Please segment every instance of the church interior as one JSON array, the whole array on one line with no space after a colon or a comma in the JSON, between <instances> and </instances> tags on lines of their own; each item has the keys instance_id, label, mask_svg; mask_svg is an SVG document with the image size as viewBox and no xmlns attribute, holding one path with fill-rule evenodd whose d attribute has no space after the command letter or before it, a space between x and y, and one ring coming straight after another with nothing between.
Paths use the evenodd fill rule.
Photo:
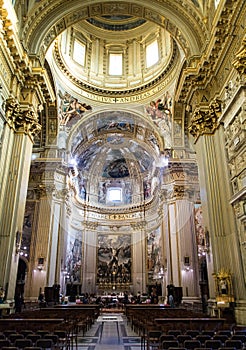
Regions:
<instances>
[{"instance_id":1,"label":"church interior","mask_svg":"<svg viewBox=\"0 0 246 350\"><path fill-rule=\"evenodd\" d=\"M246 108L246 0L121 0L66 0L0 0L0 253L0 313L12 312L20 298L27 305L33 305L43 292L47 301L83 302L83 296L115 296L119 302L127 293L131 302L139 296L142 303L171 304L168 298L172 294L176 305L187 305L213 317L229 316L239 326L246 325L246 164L245 160Z\"/></svg>"}]
</instances>

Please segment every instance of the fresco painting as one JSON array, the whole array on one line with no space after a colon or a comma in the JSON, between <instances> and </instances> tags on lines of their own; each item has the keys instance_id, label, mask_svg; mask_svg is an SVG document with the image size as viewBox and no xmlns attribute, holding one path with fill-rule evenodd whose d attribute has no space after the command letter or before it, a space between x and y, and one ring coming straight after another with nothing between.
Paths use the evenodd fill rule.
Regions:
<instances>
[{"instance_id":1,"label":"fresco painting","mask_svg":"<svg viewBox=\"0 0 246 350\"><path fill-rule=\"evenodd\" d=\"M58 95L60 100L58 113L60 124L61 125L66 126L70 126L74 124L85 112L91 110L92 108L91 106L81 102L76 98L66 92L59 91Z\"/></svg>"},{"instance_id":2,"label":"fresco painting","mask_svg":"<svg viewBox=\"0 0 246 350\"><path fill-rule=\"evenodd\" d=\"M65 264L67 275L67 282L74 283L80 283L81 281L81 273L82 251L82 232L80 231L73 231L68 237L67 247L66 258L66 264Z\"/></svg>"},{"instance_id":3,"label":"fresco painting","mask_svg":"<svg viewBox=\"0 0 246 350\"><path fill-rule=\"evenodd\" d=\"M154 123L158 128L165 141L165 147L167 148L171 147L172 143L172 104L173 106L172 98L171 94L167 91L166 91L162 98L159 99L155 101L154 100L150 101L149 106L148 104L145 108L146 113L150 116Z\"/></svg>"},{"instance_id":4,"label":"fresco painting","mask_svg":"<svg viewBox=\"0 0 246 350\"><path fill-rule=\"evenodd\" d=\"M163 265L163 259L161 251L162 250L162 246L161 233L160 228L157 229L152 231L147 235L147 262L148 280L148 284L152 284L156 283L156 275L159 273L160 269Z\"/></svg>"}]
</instances>

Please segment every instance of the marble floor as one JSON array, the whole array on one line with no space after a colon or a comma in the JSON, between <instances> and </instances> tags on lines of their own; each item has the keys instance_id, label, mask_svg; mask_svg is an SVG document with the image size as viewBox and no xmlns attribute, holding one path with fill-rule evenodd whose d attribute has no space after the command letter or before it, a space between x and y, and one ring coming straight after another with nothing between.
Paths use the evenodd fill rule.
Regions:
<instances>
[{"instance_id":1,"label":"marble floor","mask_svg":"<svg viewBox=\"0 0 246 350\"><path fill-rule=\"evenodd\" d=\"M103 329L101 328L103 323L99 322L95 322L89 331L83 336L79 333L78 340L78 350L140 350L140 337L132 331L130 325L128 325L125 316L121 314L118 315L122 317L122 322L118 322L118 330L117 327L117 322L104 322ZM112 316L116 316L115 312ZM105 315L110 317L110 314Z\"/></svg>"}]
</instances>

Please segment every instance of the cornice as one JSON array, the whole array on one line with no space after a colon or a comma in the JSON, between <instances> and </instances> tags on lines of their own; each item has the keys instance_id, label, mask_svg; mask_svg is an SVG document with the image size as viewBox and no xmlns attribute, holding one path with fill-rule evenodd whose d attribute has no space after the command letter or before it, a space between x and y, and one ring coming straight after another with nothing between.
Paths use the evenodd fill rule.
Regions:
<instances>
[{"instance_id":1,"label":"cornice","mask_svg":"<svg viewBox=\"0 0 246 350\"><path fill-rule=\"evenodd\" d=\"M236 16L239 10L237 7L237 0L233 0L231 1L226 1L217 22L212 29L210 39L206 49L201 58L195 57L187 63L183 70L177 92L177 98L180 103L187 103L191 93L194 94L197 89L205 89L209 82L214 78L219 68L230 48L233 37L234 29L235 31L234 23L237 19ZM198 63L195 62L198 58Z\"/></svg>"}]
</instances>

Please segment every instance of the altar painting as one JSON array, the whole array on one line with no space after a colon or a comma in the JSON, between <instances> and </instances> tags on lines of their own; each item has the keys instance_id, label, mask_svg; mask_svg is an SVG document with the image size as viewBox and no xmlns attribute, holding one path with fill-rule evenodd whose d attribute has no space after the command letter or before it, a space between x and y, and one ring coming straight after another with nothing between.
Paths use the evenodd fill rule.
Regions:
<instances>
[{"instance_id":1,"label":"altar painting","mask_svg":"<svg viewBox=\"0 0 246 350\"><path fill-rule=\"evenodd\" d=\"M98 236L98 243L97 266L97 283L105 283L122 284L131 282L131 235L100 234Z\"/></svg>"}]
</instances>

